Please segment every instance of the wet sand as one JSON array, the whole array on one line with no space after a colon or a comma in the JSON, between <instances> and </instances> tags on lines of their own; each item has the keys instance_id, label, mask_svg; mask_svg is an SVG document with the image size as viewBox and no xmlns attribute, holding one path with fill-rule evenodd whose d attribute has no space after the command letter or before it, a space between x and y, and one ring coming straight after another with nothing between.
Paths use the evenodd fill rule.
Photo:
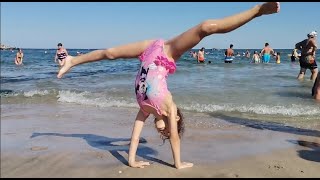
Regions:
<instances>
[{"instance_id":1,"label":"wet sand","mask_svg":"<svg viewBox=\"0 0 320 180\"><path fill-rule=\"evenodd\" d=\"M260 124L256 122L243 123L240 119L214 116L209 114L193 113L184 113L186 118L186 131L181 144L181 160L195 163L193 168L178 170L172 167L173 162L169 140L161 147L162 141L154 128L151 116L147 121L141 135L141 139L137 154L137 160L149 161L151 165L143 169L129 168L127 163L130 135L137 109L119 108L109 108L105 109L89 106L53 104L19 105L1 104L1 177L320 177L320 130L301 129L288 126L282 128L275 124Z\"/></svg>"}]
</instances>

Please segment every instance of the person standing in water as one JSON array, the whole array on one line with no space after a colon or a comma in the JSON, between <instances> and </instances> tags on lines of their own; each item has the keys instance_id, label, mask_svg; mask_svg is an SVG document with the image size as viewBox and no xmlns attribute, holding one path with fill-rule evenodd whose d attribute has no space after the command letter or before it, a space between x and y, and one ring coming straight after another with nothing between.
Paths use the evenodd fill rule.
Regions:
<instances>
[{"instance_id":1,"label":"person standing in water","mask_svg":"<svg viewBox=\"0 0 320 180\"><path fill-rule=\"evenodd\" d=\"M249 50L246 50L245 54L246 58L250 59L251 55Z\"/></svg>"},{"instance_id":2,"label":"person standing in water","mask_svg":"<svg viewBox=\"0 0 320 180\"><path fill-rule=\"evenodd\" d=\"M198 52L197 57L198 63L204 63L205 61L204 52L205 48L203 46Z\"/></svg>"},{"instance_id":3,"label":"person standing in water","mask_svg":"<svg viewBox=\"0 0 320 180\"><path fill-rule=\"evenodd\" d=\"M193 58L196 59L197 59L197 52L195 50L192 55Z\"/></svg>"},{"instance_id":4,"label":"person standing in water","mask_svg":"<svg viewBox=\"0 0 320 180\"><path fill-rule=\"evenodd\" d=\"M19 48L17 54L16 52L15 63L17 65L22 65L23 63L24 53L23 53L21 48Z\"/></svg>"},{"instance_id":5,"label":"person standing in water","mask_svg":"<svg viewBox=\"0 0 320 180\"><path fill-rule=\"evenodd\" d=\"M312 73L310 78L313 82L317 78L318 70L316 60L316 55L317 45L316 41L317 33L316 31L312 31L307 35L307 39L303 40L304 41L298 42L295 46L295 48L301 51L301 55L299 59L300 65L300 71L297 78L300 80L303 79L307 69L310 69L311 73Z\"/></svg>"},{"instance_id":6,"label":"person standing in water","mask_svg":"<svg viewBox=\"0 0 320 180\"><path fill-rule=\"evenodd\" d=\"M291 55L291 62L295 62L299 57L298 56L297 50L298 49L294 48Z\"/></svg>"},{"instance_id":7,"label":"person standing in water","mask_svg":"<svg viewBox=\"0 0 320 180\"><path fill-rule=\"evenodd\" d=\"M57 59L60 66L63 66L65 62L65 58L69 55L68 54L67 50L63 47L62 43L58 43L58 48L56 52L55 58L55 62L57 62Z\"/></svg>"},{"instance_id":8,"label":"person standing in water","mask_svg":"<svg viewBox=\"0 0 320 180\"><path fill-rule=\"evenodd\" d=\"M230 44L229 48L225 51L225 63L232 63L234 55L233 44Z\"/></svg>"},{"instance_id":9,"label":"person standing in water","mask_svg":"<svg viewBox=\"0 0 320 180\"><path fill-rule=\"evenodd\" d=\"M271 55L274 54L274 50L269 46L269 43L265 43L265 47L261 50L262 58L263 63L269 63L270 61Z\"/></svg>"},{"instance_id":10,"label":"person standing in water","mask_svg":"<svg viewBox=\"0 0 320 180\"><path fill-rule=\"evenodd\" d=\"M260 63L260 54L259 56L258 51L254 51L254 53L252 57L252 62L256 64Z\"/></svg>"}]
</instances>

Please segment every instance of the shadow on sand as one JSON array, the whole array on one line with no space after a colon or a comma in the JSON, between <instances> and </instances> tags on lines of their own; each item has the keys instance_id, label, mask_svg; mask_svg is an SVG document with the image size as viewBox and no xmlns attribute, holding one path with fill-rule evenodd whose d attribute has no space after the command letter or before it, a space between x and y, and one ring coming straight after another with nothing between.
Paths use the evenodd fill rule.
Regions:
<instances>
[{"instance_id":1,"label":"shadow on sand","mask_svg":"<svg viewBox=\"0 0 320 180\"><path fill-rule=\"evenodd\" d=\"M121 162L126 165L128 165L128 161L118 152L124 151L128 154L129 152L130 138L110 138L108 137L91 134L72 134L50 133L40 133L34 132L30 138L33 138L41 136L50 136L65 137L80 138L84 140L91 146L98 149L105 150L109 151L113 156ZM151 156L156 155L159 153L157 151L151 148L140 144L146 144L147 142L144 138L140 138L139 142L139 146L136 153L138 156L153 162L156 162L165 165L173 167L173 165L153 157Z\"/></svg>"},{"instance_id":2,"label":"shadow on sand","mask_svg":"<svg viewBox=\"0 0 320 180\"><path fill-rule=\"evenodd\" d=\"M299 156L300 157L306 160L312 161L315 162L320 162L320 144L315 142L311 142L302 140L288 140L288 142L305 147L307 147L312 150L298 150L297 152Z\"/></svg>"},{"instance_id":3,"label":"shadow on sand","mask_svg":"<svg viewBox=\"0 0 320 180\"><path fill-rule=\"evenodd\" d=\"M311 136L316 137L320 137L320 131L316 130L314 130L299 128L285 125L281 123L271 122L263 122L259 120L242 118L229 116L227 115L216 113L211 113L210 116L235 124L237 124L256 129L263 130L269 130L273 131L282 132L299 135Z\"/></svg>"}]
</instances>

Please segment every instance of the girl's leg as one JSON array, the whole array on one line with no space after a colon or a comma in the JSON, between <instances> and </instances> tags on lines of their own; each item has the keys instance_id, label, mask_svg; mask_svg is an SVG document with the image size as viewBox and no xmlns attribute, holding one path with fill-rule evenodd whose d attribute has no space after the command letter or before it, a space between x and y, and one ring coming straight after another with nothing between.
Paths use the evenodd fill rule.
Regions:
<instances>
[{"instance_id":1,"label":"girl's leg","mask_svg":"<svg viewBox=\"0 0 320 180\"><path fill-rule=\"evenodd\" d=\"M238 14L228 17L222 19L214 20L207 20L192 28L178 36L166 42L166 45L168 45L168 56L170 56L177 61L183 53L189 50L199 43L204 37L217 33L226 33L234 30L240 27L253 19L262 15L271 14L275 13L280 11L280 2L268 2L254 7L248 10Z\"/></svg>"},{"instance_id":2,"label":"girl's leg","mask_svg":"<svg viewBox=\"0 0 320 180\"><path fill-rule=\"evenodd\" d=\"M89 52L89 53L74 57L70 56L68 56L64 59L65 61L62 68L59 71L57 77L60 78L68 71L74 66L85 63L103 60L112 60L120 58L135 58L139 56L153 41L154 40L146 40L144 41L138 42L125 45L107 49L103 50L97 50Z\"/></svg>"}]
</instances>

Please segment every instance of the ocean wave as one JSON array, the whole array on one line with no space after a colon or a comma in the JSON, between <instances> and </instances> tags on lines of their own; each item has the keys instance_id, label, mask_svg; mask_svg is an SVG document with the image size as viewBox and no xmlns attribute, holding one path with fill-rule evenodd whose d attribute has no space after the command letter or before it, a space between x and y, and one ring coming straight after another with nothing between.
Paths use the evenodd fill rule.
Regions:
<instances>
[{"instance_id":1,"label":"ocean wave","mask_svg":"<svg viewBox=\"0 0 320 180\"><path fill-rule=\"evenodd\" d=\"M54 90L32 90L24 92L17 92L10 90L1 90L1 97L11 97L22 96L25 98L31 98L36 97L51 96L57 99L57 102L66 103L70 103L100 107L120 107L139 108L138 104L134 98L130 97L123 97L119 95L115 95L112 91L110 95L106 92L95 93L86 91ZM223 103L217 104L203 104L199 103L185 104L181 104L177 103L180 108L184 110L191 111L206 113L221 112L235 112L255 114L262 115L274 115L291 116L289 117L298 116L315 116L320 115L320 107L316 106L302 105L292 104L284 106L285 105L277 105L253 104L227 104Z\"/></svg>"},{"instance_id":2,"label":"ocean wave","mask_svg":"<svg viewBox=\"0 0 320 180\"><path fill-rule=\"evenodd\" d=\"M54 90L32 90L24 92L19 92L11 90L1 90L1 96L4 97L10 97L23 96L28 98L29 97L39 96L43 96L51 94L56 94L56 91Z\"/></svg>"},{"instance_id":3,"label":"ocean wave","mask_svg":"<svg viewBox=\"0 0 320 180\"><path fill-rule=\"evenodd\" d=\"M70 91L59 91L58 100L58 102L68 103L72 103L84 105L88 105L100 107L138 107L137 103L128 101L129 100L124 100L107 97L106 96L94 97L92 93L86 91L84 92L79 93Z\"/></svg>"},{"instance_id":4,"label":"ocean wave","mask_svg":"<svg viewBox=\"0 0 320 180\"><path fill-rule=\"evenodd\" d=\"M216 112L221 111L232 112L251 113L265 115L279 115L292 116L313 115L319 115L320 113L320 108L314 107L308 107L304 105L295 105L293 104L289 106L271 106L260 104L241 105L225 104L219 105L207 104L203 104L193 103L195 104L187 105L182 105L181 108L192 111L201 112Z\"/></svg>"},{"instance_id":5,"label":"ocean wave","mask_svg":"<svg viewBox=\"0 0 320 180\"><path fill-rule=\"evenodd\" d=\"M36 95L42 96L47 95L51 92L48 90L30 90L32 91L25 92L22 94L26 97L32 97Z\"/></svg>"},{"instance_id":6,"label":"ocean wave","mask_svg":"<svg viewBox=\"0 0 320 180\"><path fill-rule=\"evenodd\" d=\"M232 112L251 113L265 115L280 115L289 116L320 115L320 107L315 107L303 105L297 105L293 104L289 106L274 106L259 104L240 105L230 104L204 104L194 103L192 104L183 104L178 106L185 110L207 113L226 111L224 112ZM58 96L59 96L58 102L75 103L85 105L89 105L103 107L138 107L138 105L134 99L127 100L114 97L95 97L93 98L91 92L83 92L79 93L68 91L60 91Z\"/></svg>"}]
</instances>

